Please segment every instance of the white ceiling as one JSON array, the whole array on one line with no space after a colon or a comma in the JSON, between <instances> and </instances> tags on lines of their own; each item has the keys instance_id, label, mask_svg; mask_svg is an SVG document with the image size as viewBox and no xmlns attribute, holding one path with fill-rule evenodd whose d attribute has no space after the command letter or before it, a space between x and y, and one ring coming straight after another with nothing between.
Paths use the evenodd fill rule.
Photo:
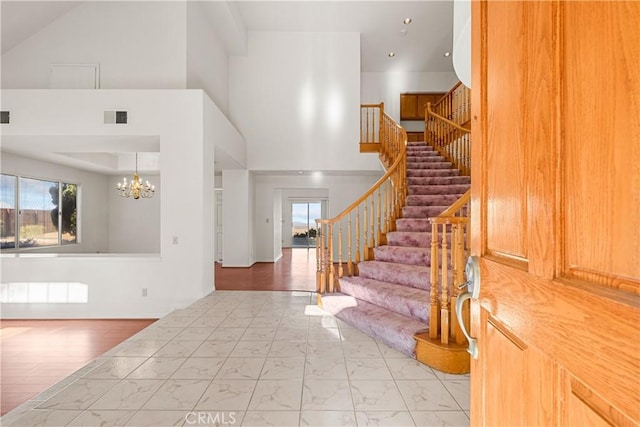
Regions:
<instances>
[{"instance_id":1,"label":"white ceiling","mask_svg":"<svg viewBox=\"0 0 640 427\"><path fill-rule=\"evenodd\" d=\"M335 0L315 1L255 1L237 0L230 2L229 9L238 15L247 31L336 32L357 32L361 34L361 70L368 72L401 71L424 72L453 72L451 57L445 58L442 53L452 50L453 0L441 1L339 1ZM60 141L60 146L54 147L49 139L48 150L28 137L15 141L4 137L3 150L84 169L105 173L120 173L124 168L121 151L118 147L122 141L105 141L97 138L92 141L103 143L104 147L93 149L69 147L76 141ZM32 1L28 0L14 1L1 0L0 36L2 53L14 47L83 2L79 1ZM202 4L213 23L225 18L220 13L221 0L207 0ZM230 40L227 33L222 39L230 52L237 52L239 40ZM216 170L225 168L225 157L216 155ZM411 18L413 23L406 25L402 22L406 18ZM229 168L240 167L234 162L229 161ZM147 147L139 147L141 152L150 151ZM389 51L397 54L392 58L388 58Z\"/></svg>"},{"instance_id":2,"label":"white ceiling","mask_svg":"<svg viewBox=\"0 0 640 427\"><path fill-rule=\"evenodd\" d=\"M4 53L14 47L27 38L34 34L66 13L72 8L80 4L80 1L1 1L1 31L0 35L1 43L1 52Z\"/></svg>"},{"instance_id":3,"label":"white ceiling","mask_svg":"<svg viewBox=\"0 0 640 427\"><path fill-rule=\"evenodd\" d=\"M19 135L2 135L2 151L53 163L90 171L106 174L117 174L133 172L135 168L135 152L139 152L138 170L150 174L157 174L160 169L160 142L158 136L122 135L113 136L101 135Z\"/></svg>"},{"instance_id":4,"label":"white ceiling","mask_svg":"<svg viewBox=\"0 0 640 427\"><path fill-rule=\"evenodd\" d=\"M237 0L230 3L238 10L247 31L308 31L361 32L362 71L409 71L442 72L453 71L451 57L443 58L443 52L452 50L453 0L437 1L429 0L415 1L336 1L332 0L316 1L257 1ZM1 0L1 37L2 54L83 2L79 1L13 1ZM407 26L402 22L407 17L414 21ZM207 0L203 3L218 4L220 0ZM392 51L397 55L390 59L387 55Z\"/></svg>"},{"instance_id":5,"label":"white ceiling","mask_svg":"<svg viewBox=\"0 0 640 427\"><path fill-rule=\"evenodd\" d=\"M360 32L361 36L362 71L394 71L453 72L451 57L447 58L443 56L444 52L451 51L453 40L453 1L447 1L286 1L282 2L262 1L238 1L236 4L248 31L305 31ZM408 25L403 24L404 18L412 18L412 23ZM387 57L389 52L395 52L396 56L392 58ZM406 30L406 35L401 34L401 30Z\"/></svg>"}]
</instances>

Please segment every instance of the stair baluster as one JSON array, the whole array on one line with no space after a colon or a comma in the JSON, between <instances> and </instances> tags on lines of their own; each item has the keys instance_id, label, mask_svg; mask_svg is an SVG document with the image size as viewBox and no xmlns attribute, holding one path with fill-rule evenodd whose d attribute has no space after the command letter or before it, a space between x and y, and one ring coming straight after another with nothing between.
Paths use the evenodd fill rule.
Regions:
<instances>
[{"instance_id":1,"label":"stair baluster","mask_svg":"<svg viewBox=\"0 0 640 427\"><path fill-rule=\"evenodd\" d=\"M341 221L338 225L338 277L341 278L343 277L342 253L342 223Z\"/></svg>"},{"instance_id":2,"label":"stair baluster","mask_svg":"<svg viewBox=\"0 0 640 427\"><path fill-rule=\"evenodd\" d=\"M438 281L438 268L430 268L430 281L431 285L430 290L430 302L431 306L430 311L430 324L429 337L435 340L438 336L438 332L440 328L440 304L437 285ZM431 239L431 264L434 265L434 259L436 263L439 258L438 235L438 224L432 221L431 226L432 230Z\"/></svg>"},{"instance_id":3,"label":"stair baluster","mask_svg":"<svg viewBox=\"0 0 640 427\"><path fill-rule=\"evenodd\" d=\"M352 211L348 215L347 233L348 247L347 271L347 276L353 276L354 274L353 268L352 253L352 231L351 233L352 225Z\"/></svg>"}]
</instances>

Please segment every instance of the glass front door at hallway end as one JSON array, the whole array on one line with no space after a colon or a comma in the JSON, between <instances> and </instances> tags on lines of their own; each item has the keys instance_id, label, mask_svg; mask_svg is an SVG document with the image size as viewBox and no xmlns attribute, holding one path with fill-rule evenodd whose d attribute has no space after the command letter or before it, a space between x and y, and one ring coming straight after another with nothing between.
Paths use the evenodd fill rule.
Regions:
<instances>
[{"instance_id":1,"label":"glass front door at hallway end","mask_svg":"<svg viewBox=\"0 0 640 427\"><path fill-rule=\"evenodd\" d=\"M321 202L294 202L292 205L292 242L291 246L294 248L301 248L315 247L316 243L316 236L315 219L321 218Z\"/></svg>"}]
</instances>

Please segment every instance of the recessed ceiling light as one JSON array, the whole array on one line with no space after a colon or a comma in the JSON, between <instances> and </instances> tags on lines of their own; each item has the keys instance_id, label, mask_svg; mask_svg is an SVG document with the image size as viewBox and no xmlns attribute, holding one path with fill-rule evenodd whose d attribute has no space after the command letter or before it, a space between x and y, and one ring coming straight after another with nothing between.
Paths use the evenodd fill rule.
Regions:
<instances>
[{"instance_id":1,"label":"recessed ceiling light","mask_svg":"<svg viewBox=\"0 0 640 427\"><path fill-rule=\"evenodd\" d=\"M411 18L405 18L403 22L405 22L403 23L407 25L409 24L413 21L412 20Z\"/></svg>"},{"instance_id":2,"label":"recessed ceiling light","mask_svg":"<svg viewBox=\"0 0 640 427\"><path fill-rule=\"evenodd\" d=\"M391 58L395 56L395 53L393 52L389 52L388 54L388 58L389 57Z\"/></svg>"},{"instance_id":3,"label":"recessed ceiling light","mask_svg":"<svg viewBox=\"0 0 640 427\"><path fill-rule=\"evenodd\" d=\"M298 174L303 174L304 172L300 170L299 169Z\"/></svg>"},{"instance_id":4,"label":"recessed ceiling light","mask_svg":"<svg viewBox=\"0 0 640 427\"><path fill-rule=\"evenodd\" d=\"M447 53L446 51L443 55L444 57L448 57L452 54L451 53L447 51Z\"/></svg>"}]
</instances>

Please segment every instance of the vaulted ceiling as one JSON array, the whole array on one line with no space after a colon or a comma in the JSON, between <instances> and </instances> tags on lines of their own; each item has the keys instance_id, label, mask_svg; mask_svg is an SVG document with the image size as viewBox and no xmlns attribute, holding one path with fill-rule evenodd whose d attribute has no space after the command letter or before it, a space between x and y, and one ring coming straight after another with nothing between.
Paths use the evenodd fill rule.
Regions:
<instances>
[{"instance_id":1,"label":"vaulted ceiling","mask_svg":"<svg viewBox=\"0 0 640 427\"><path fill-rule=\"evenodd\" d=\"M361 70L365 72L453 72L451 57L445 57L443 53L452 51L453 0L441 1L332 1L253 1L239 0L227 2L220 0L204 0L201 5L214 27L221 31L220 37L230 55L243 55L241 43L246 42L246 37L234 37L231 31L225 32L227 15L221 14L221 6L233 12L234 17L238 17L244 31L327 32L356 32L361 34ZM3 149L12 152L44 160L103 173L119 173L125 163L113 145L122 142L96 138L92 141L91 150L66 147L54 148L50 138L46 148L36 141L27 141L28 137L3 138ZM0 36L2 53L7 52L61 17L73 8L86 2L80 1L21 1L0 0L1 23ZM225 163L224 156L217 156L218 164ZM129 146L140 141L127 140ZM410 25L403 22L408 18L412 19Z\"/></svg>"},{"instance_id":2,"label":"vaulted ceiling","mask_svg":"<svg viewBox=\"0 0 640 427\"><path fill-rule=\"evenodd\" d=\"M247 31L269 31L360 32L361 36L362 71L381 71L446 72L453 71L451 57L443 57L444 53L452 50L453 1L250 1L241 0L230 2L237 10ZM1 1L1 44L3 53L20 43L83 2L79 1ZM203 6L213 7L219 0L203 1ZM413 21L407 25L403 21L408 17ZM392 59L387 55L391 52L396 53Z\"/></svg>"}]
</instances>

